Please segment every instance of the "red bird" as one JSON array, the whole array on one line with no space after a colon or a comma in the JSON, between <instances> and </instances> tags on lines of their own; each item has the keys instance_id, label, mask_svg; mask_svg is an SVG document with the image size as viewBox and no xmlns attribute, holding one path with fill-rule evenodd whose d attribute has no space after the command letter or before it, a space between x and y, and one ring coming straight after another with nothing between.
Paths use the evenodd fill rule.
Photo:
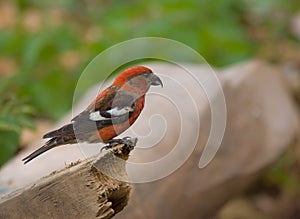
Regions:
<instances>
[{"instance_id":1,"label":"red bird","mask_svg":"<svg viewBox=\"0 0 300 219\"><path fill-rule=\"evenodd\" d=\"M78 142L99 143L97 142L109 143L122 141L122 139L113 139L131 126L137 119L144 107L145 95L151 85L159 85L163 86L162 82L159 77L154 74L151 69L141 66L136 66L127 69L120 73L115 79L112 85L100 93L92 103L82 112L71 120L73 122L44 135L43 138L51 138L44 145L23 159L24 163L25 164L41 154L57 146L68 144L74 144Z\"/></svg>"}]
</instances>

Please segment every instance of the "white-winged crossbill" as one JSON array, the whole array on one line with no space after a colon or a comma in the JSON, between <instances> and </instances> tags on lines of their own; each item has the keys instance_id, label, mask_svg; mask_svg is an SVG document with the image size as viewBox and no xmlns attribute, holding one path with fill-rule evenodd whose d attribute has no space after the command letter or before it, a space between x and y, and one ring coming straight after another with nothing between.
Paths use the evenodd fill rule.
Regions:
<instances>
[{"instance_id":1,"label":"white-winged crossbill","mask_svg":"<svg viewBox=\"0 0 300 219\"><path fill-rule=\"evenodd\" d=\"M51 138L44 145L23 159L24 163L26 163L43 153L57 146L68 144L74 144L80 142L96 143L101 142L107 143L119 139L113 139L131 126L137 119L144 107L145 95L151 85L163 85L159 77L154 74L151 69L141 66L136 66L127 69L120 73L114 80L113 84L99 94L85 110L71 120L72 122L56 130L50 132L44 135L43 138Z\"/></svg>"}]
</instances>

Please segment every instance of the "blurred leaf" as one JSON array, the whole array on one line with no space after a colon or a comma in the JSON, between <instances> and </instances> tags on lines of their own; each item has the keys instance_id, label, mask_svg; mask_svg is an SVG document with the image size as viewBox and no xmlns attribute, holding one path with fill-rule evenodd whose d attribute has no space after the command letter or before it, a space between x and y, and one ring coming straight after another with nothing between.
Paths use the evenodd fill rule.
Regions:
<instances>
[{"instance_id":1,"label":"blurred leaf","mask_svg":"<svg viewBox=\"0 0 300 219\"><path fill-rule=\"evenodd\" d=\"M12 156L18 147L20 135L23 128L35 128L32 116L35 112L33 108L25 103L26 101L22 99L18 98L10 92L11 86L6 86L8 82L5 80L0 83L0 87L2 91L0 101L1 108L0 109L0 165L2 164Z\"/></svg>"},{"instance_id":2,"label":"blurred leaf","mask_svg":"<svg viewBox=\"0 0 300 219\"><path fill-rule=\"evenodd\" d=\"M19 138L19 134L13 131L6 131L0 130L0 146L1 150L0 157L0 166L4 164L16 151L18 146Z\"/></svg>"},{"instance_id":3,"label":"blurred leaf","mask_svg":"<svg viewBox=\"0 0 300 219\"><path fill-rule=\"evenodd\" d=\"M21 126L18 120L11 116L7 115L0 115L0 130L11 131L18 133L20 133L21 129Z\"/></svg>"}]
</instances>

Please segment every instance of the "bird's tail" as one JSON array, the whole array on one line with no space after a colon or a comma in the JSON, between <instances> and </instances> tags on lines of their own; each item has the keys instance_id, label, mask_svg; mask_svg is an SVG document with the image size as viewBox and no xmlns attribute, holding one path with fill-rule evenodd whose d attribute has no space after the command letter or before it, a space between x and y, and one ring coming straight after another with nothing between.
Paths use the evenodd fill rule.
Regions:
<instances>
[{"instance_id":1,"label":"bird's tail","mask_svg":"<svg viewBox=\"0 0 300 219\"><path fill-rule=\"evenodd\" d=\"M45 145L39 148L35 151L26 157L21 160L24 161L24 164L28 163L30 161L38 156L51 149L58 146L65 144L69 144L76 143L76 142L75 138L74 141L70 141L71 139L69 138L67 143L66 141L67 139L62 138L64 137L54 137L45 143Z\"/></svg>"}]
</instances>

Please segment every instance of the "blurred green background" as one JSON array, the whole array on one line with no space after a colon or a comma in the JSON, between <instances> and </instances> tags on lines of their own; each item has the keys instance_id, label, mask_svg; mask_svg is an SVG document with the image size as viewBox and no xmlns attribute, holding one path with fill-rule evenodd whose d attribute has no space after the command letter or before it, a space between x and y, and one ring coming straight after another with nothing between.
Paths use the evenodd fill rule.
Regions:
<instances>
[{"instance_id":1,"label":"blurred green background","mask_svg":"<svg viewBox=\"0 0 300 219\"><path fill-rule=\"evenodd\" d=\"M193 48L203 55L210 64L220 67L251 58L259 57L278 63L281 59L276 51L280 50L281 46L292 47L298 43L289 27L290 19L300 6L300 1L296 0L243 0L239 1L233 0L188 0L150 1L144 2L131 0L125 1L68 0L64 1L34 1L15 0L11 1L0 1L0 146L0 166L18 151L24 129L34 129L37 120L55 121L71 108L74 88L79 77L86 64L103 50L119 42L136 37L151 36L164 37L180 41Z\"/></svg>"}]
</instances>

